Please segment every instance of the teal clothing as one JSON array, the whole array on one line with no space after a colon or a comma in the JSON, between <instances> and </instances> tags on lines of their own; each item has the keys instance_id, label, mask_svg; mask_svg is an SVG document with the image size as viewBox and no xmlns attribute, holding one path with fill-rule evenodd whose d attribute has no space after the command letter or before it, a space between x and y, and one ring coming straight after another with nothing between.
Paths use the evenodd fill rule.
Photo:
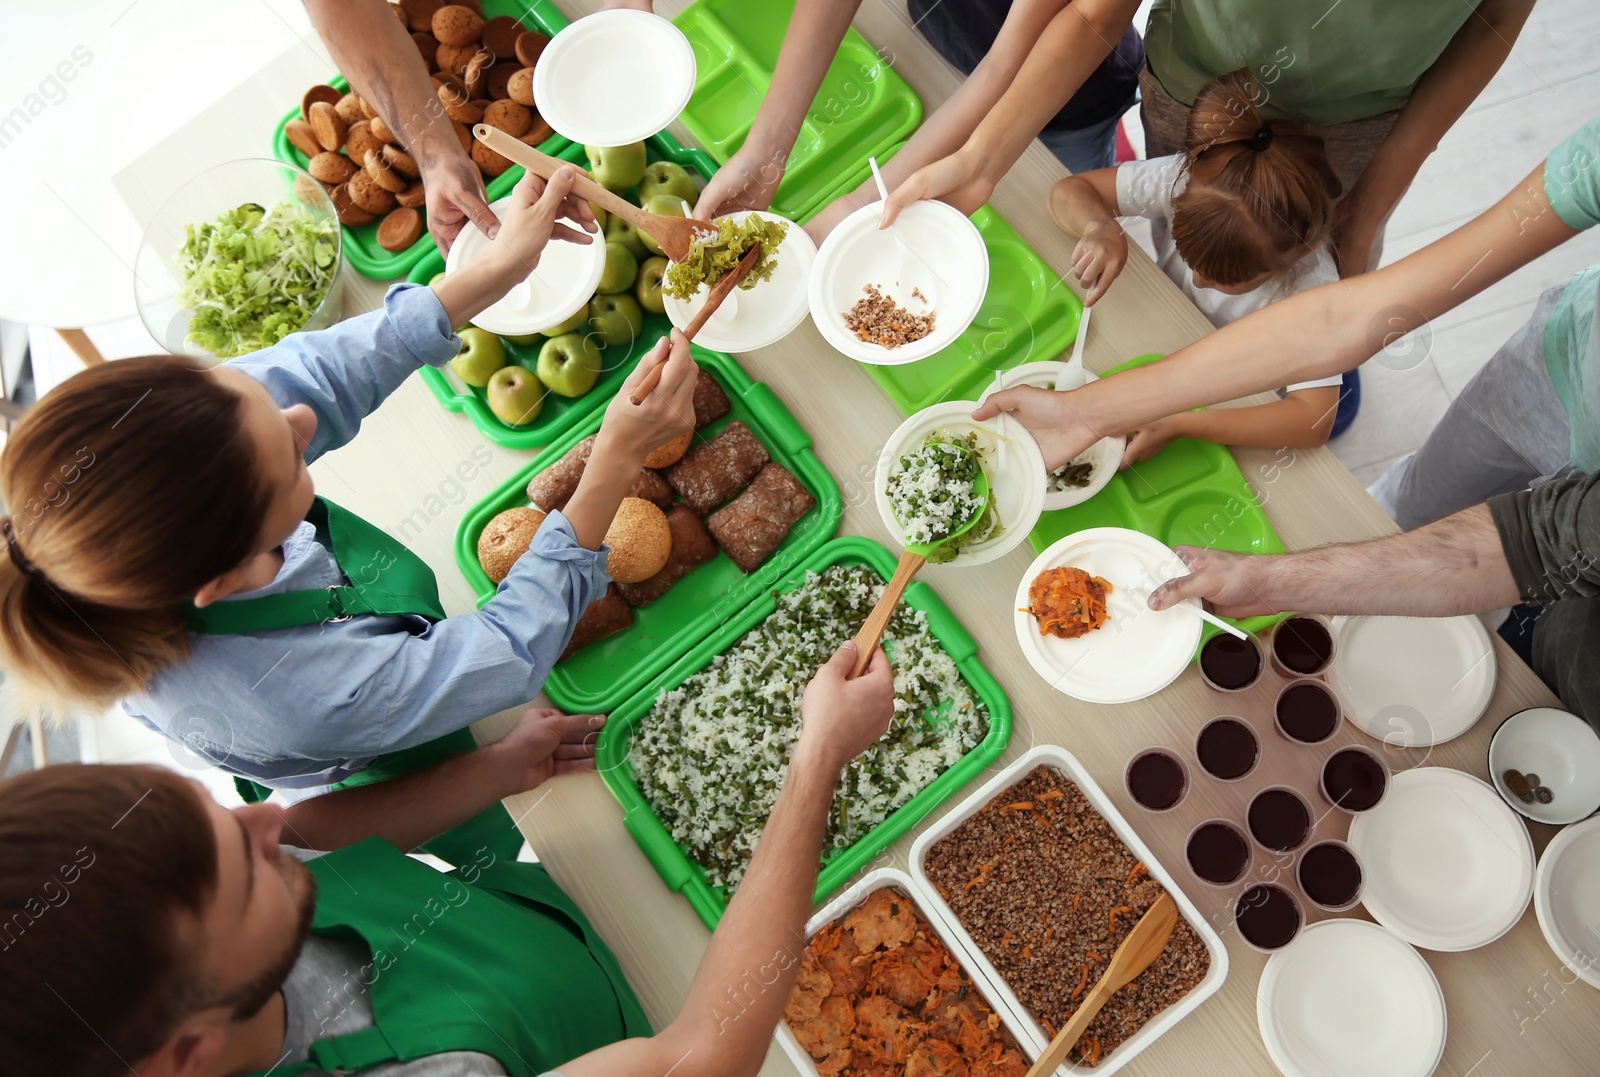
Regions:
<instances>
[{"instance_id":1,"label":"teal clothing","mask_svg":"<svg viewBox=\"0 0 1600 1077\"><path fill-rule=\"evenodd\" d=\"M1600 471L1600 333L1596 332L1597 313L1600 309L1600 263L1577 274L1567 285L1544 327L1545 365L1569 419L1572 464L1585 473ZM1600 117L1596 117L1574 132L1547 157L1544 170L1545 189L1553 209L1564 223L1580 232L1600 223Z\"/></svg>"}]
</instances>

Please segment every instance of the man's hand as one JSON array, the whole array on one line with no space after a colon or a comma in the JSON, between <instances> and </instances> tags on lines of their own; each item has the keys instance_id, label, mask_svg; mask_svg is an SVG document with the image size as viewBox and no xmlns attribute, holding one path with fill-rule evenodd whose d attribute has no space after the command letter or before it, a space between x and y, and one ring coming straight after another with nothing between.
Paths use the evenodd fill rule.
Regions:
<instances>
[{"instance_id":1,"label":"man's hand","mask_svg":"<svg viewBox=\"0 0 1600 1077\"><path fill-rule=\"evenodd\" d=\"M442 254L447 254L459 232L470 221L492 240L498 232L500 223L488 206L479 171L464 152L456 152L418 159L426 194L427 219L430 231ZM449 137L456 147L453 132Z\"/></svg>"},{"instance_id":2,"label":"man's hand","mask_svg":"<svg viewBox=\"0 0 1600 1077\"><path fill-rule=\"evenodd\" d=\"M514 280L522 280L536 267L545 245L553 239L583 244L591 243L598 230L593 213L587 202L571 193L577 170L570 167L560 169L549 182L530 172L525 173L510 193L504 219L490 254L507 264L503 266ZM577 223L578 228L560 222L563 217Z\"/></svg>"},{"instance_id":3,"label":"man's hand","mask_svg":"<svg viewBox=\"0 0 1600 1077\"><path fill-rule=\"evenodd\" d=\"M1092 306L1105 293L1121 272L1127 260L1128 249L1126 234L1115 221L1090 225L1074 249L1072 257L1072 270L1085 290L1084 306Z\"/></svg>"},{"instance_id":4,"label":"man's hand","mask_svg":"<svg viewBox=\"0 0 1600 1077\"><path fill-rule=\"evenodd\" d=\"M1189 574L1165 582L1151 593L1147 604L1153 610L1164 610L1188 598L1200 597L1217 613L1231 617L1248 617L1277 612L1277 607L1265 597L1264 569L1269 561L1267 556L1239 554L1187 546L1177 546L1175 551L1189 569Z\"/></svg>"},{"instance_id":5,"label":"man's hand","mask_svg":"<svg viewBox=\"0 0 1600 1077\"><path fill-rule=\"evenodd\" d=\"M860 676L852 680L849 675L857 657L856 644L847 640L814 676L805 691L802 701L803 730L799 747L820 753L821 765L830 773L836 773L883 736L894 714L893 671L882 648L876 648L869 664Z\"/></svg>"},{"instance_id":6,"label":"man's hand","mask_svg":"<svg viewBox=\"0 0 1600 1077\"><path fill-rule=\"evenodd\" d=\"M1019 421L1036 440L1044 456L1047 472L1056 469L1076 457L1106 434L1096 429L1075 405L1074 400L1082 391L1058 392L1033 386L1021 386L992 394L972 412L972 419L980 421L992 418L1003 411Z\"/></svg>"},{"instance_id":7,"label":"man's hand","mask_svg":"<svg viewBox=\"0 0 1600 1077\"><path fill-rule=\"evenodd\" d=\"M756 145L748 138L739 151L720 167L703 189L691 215L698 219L707 220L739 210L768 210L785 171L786 154L774 152Z\"/></svg>"},{"instance_id":8,"label":"man's hand","mask_svg":"<svg viewBox=\"0 0 1600 1077\"><path fill-rule=\"evenodd\" d=\"M925 199L940 199L968 216L985 204L993 193L995 181L983 173L977 160L962 149L917 170L889 195L884 214L884 227L891 225L904 208L917 201Z\"/></svg>"},{"instance_id":9,"label":"man's hand","mask_svg":"<svg viewBox=\"0 0 1600 1077\"><path fill-rule=\"evenodd\" d=\"M588 714L568 715L550 708L529 708L516 725L502 740L489 747L503 759L508 777L504 795L514 795L534 788L556 775L595 769L595 749L599 734L606 721L605 716Z\"/></svg>"},{"instance_id":10,"label":"man's hand","mask_svg":"<svg viewBox=\"0 0 1600 1077\"><path fill-rule=\"evenodd\" d=\"M693 429L695 420L693 398L699 369L691 356L688 339L675 327L669 337L660 340L650 354L640 361L607 407L600 432L601 443L624 454L629 460L642 458L651 451ZM658 364L661 368L660 381L639 406L632 403L632 395Z\"/></svg>"}]
</instances>

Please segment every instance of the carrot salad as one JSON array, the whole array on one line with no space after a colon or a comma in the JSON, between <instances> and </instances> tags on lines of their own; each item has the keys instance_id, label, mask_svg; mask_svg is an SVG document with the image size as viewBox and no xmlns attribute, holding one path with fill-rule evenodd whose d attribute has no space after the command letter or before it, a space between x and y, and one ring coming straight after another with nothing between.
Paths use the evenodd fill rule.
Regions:
<instances>
[{"instance_id":1,"label":"carrot salad","mask_svg":"<svg viewBox=\"0 0 1600 1077\"><path fill-rule=\"evenodd\" d=\"M1068 566L1048 569L1035 578L1029 589L1029 605L1026 610L1038 620L1041 635L1053 635L1062 639L1075 639L1103 626L1109 618L1105 600L1113 587L1108 581L1078 568Z\"/></svg>"}]
</instances>

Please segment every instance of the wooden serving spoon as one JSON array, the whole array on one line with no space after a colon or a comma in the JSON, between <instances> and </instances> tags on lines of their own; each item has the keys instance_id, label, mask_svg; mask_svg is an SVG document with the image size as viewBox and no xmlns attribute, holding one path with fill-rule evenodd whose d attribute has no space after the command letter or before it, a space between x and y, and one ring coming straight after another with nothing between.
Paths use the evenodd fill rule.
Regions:
<instances>
[{"instance_id":1,"label":"wooden serving spoon","mask_svg":"<svg viewBox=\"0 0 1600 1077\"><path fill-rule=\"evenodd\" d=\"M572 193L631 223L655 240L671 261L684 261L698 231L717 231L717 225L689 217L680 218L648 213L595 182L579 167L543 153L501 130L479 123L473 127L474 137L494 151L548 180L562 167L571 167L576 174Z\"/></svg>"},{"instance_id":2,"label":"wooden serving spoon","mask_svg":"<svg viewBox=\"0 0 1600 1077\"><path fill-rule=\"evenodd\" d=\"M1046 1077L1059 1067L1089 1024L1115 992L1146 970L1165 949L1178 920L1178 910L1170 894L1163 893L1151 906L1116 950L1107 968L1071 1017L1028 1071L1027 1077Z\"/></svg>"},{"instance_id":3,"label":"wooden serving spoon","mask_svg":"<svg viewBox=\"0 0 1600 1077\"><path fill-rule=\"evenodd\" d=\"M989 505L991 494L987 474L980 468L973 484L974 492L979 498L979 505L972 515L946 537L935 542L923 544L906 544L895 571L879 600L854 638L858 653L848 679L858 677L865 669L907 587L934 551L971 530L984 515Z\"/></svg>"},{"instance_id":4,"label":"wooden serving spoon","mask_svg":"<svg viewBox=\"0 0 1600 1077\"><path fill-rule=\"evenodd\" d=\"M760 257L761 245L759 241L749 248L735 268L723 274L711 289L705 303L683 329L685 337L691 341L731 292L748 273ZM636 406L641 405L658 384L665 364L665 358L648 371L639 385L630 396L630 402Z\"/></svg>"}]
</instances>

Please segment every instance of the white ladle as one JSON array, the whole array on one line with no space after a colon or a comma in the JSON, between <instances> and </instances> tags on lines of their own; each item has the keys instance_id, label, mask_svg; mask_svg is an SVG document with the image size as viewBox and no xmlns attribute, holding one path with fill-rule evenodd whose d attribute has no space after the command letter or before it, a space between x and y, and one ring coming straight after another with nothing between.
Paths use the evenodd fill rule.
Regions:
<instances>
[{"instance_id":1,"label":"white ladle","mask_svg":"<svg viewBox=\"0 0 1600 1077\"><path fill-rule=\"evenodd\" d=\"M1092 310L1091 306L1084 306L1082 311L1072 354L1058 375L1055 385L1056 391L1068 391L1081 388L1087 381L1083 365L1083 352Z\"/></svg>"},{"instance_id":2,"label":"white ladle","mask_svg":"<svg viewBox=\"0 0 1600 1077\"><path fill-rule=\"evenodd\" d=\"M1147 612L1156 612L1149 609L1147 600L1156 586L1145 566L1136 558L1120 550L1107 550L1099 559L1103 561L1108 572L1116 576L1111 582L1131 598L1137 598L1141 609ZM1204 609L1201 604L1183 601L1168 609L1182 609L1242 640L1247 639L1247 634L1228 622Z\"/></svg>"},{"instance_id":3,"label":"white ladle","mask_svg":"<svg viewBox=\"0 0 1600 1077\"><path fill-rule=\"evenodd\" d=\"M912 269L924 267L925 263L911 248L895 226L891 224L885 229L894 237L899 253L898 285L892 296L899 305L905 306L908 299L917 299L922 303L924 311L930 310L936 305L938 292L931 278L936 275L931 270L926 274L913 274ZM869 164L880 198L880 225L887 208L888 192L875 157L870 156Z\"/></svg>"}]
</instances>

